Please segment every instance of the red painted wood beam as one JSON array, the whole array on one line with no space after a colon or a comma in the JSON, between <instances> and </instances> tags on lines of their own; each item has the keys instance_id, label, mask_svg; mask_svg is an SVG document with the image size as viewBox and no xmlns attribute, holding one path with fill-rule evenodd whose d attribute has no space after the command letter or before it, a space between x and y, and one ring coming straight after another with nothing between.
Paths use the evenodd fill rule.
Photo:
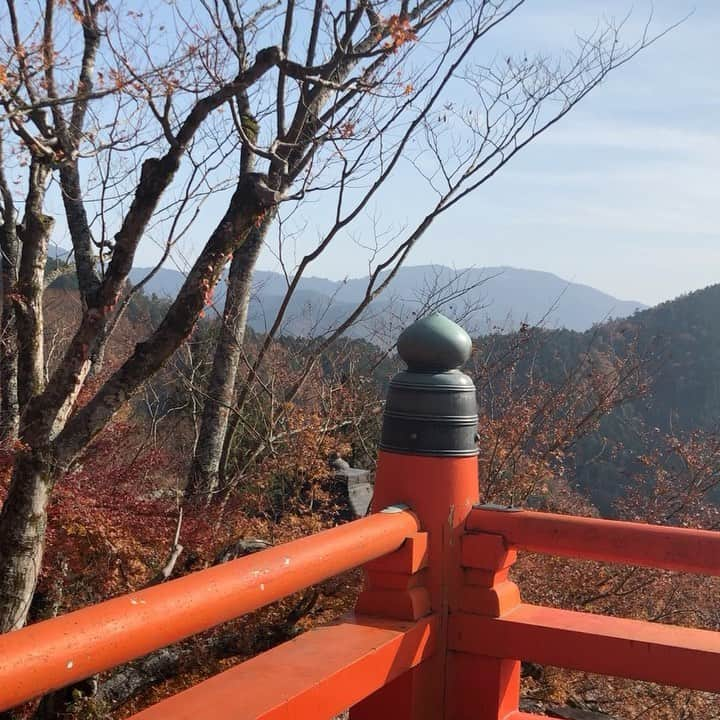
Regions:
<instances>
[{"instance_id":1,"label":"red painted wood beam","mask_svg":"<svg viewBox=\"0 0 720 720\"><path fill-rule=\"evenodd\" d=\"M700 690L720 692L720 633L708 631L529 605L522 605L499 618L465 614L450 617L449 642L452 649L462 652L532 661L555 666Z\"/></svg>"},{"instance_id":2,"label":"red painted wood beam","mask_svg":"<svg viewBox=\"0 0 720 720\"><path fill-rule=\"evenodd\" d=\"M405 538L419 531L417 519L410 511L378 514L165 583L86 608L0 636L0 711L37 696L113 667L271 603L297 591L399 549Z\"/></svg>"},{"instance_id":3,"label":"red painted wood beam","mask_svg":"<svg viewBox=\"0 0 720 720\"><path fill-rule=\"evenodd\" d=\"M333 717L419 664L433 653L437 643L438 622L436 616L430 616L415 623L359 618L357 623L349 622L315 629L132 716L131 720L196 720L201 717L216 720L286 720L301 718ZM388 717L392 717L392 708L388 708Z\"/></svg>"},{"instance_id":4,"label":"red painted wood beam","mask_svg":"<svg viewBox=\"0 0 720 720\"><path fill-rule=\"evenodd\" d=\"M512 512L475 508L468 517L466 528L471 531L503 535L507 546L551 555L620 563L711 575L720 575L720 532L670 527L620 521L578 517L528 511Z\"/></svg>"}]
</instances>

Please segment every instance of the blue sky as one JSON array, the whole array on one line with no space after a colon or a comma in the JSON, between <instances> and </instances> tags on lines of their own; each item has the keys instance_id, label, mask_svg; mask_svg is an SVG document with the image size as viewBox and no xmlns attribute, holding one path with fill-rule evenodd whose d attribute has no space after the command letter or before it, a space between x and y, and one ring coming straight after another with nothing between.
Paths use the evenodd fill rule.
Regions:
<instances>
[{"instance_id":1,"label":"blue sky","mask_svg":"<svg viewBox=\"0 0 720 720\"><path fill-rule=\"evenodd\" d=\"M457 264L509 265L547 270L574 281L588 283L623 298L652 303L720 281L720 205L717 198L720 185L720 85L717 77L720 4L708 1L696 4L694 14L685 23L611 77L568 118L542 138L479 195L475 202L446 222L444 251L456 258ZM618 11L623 3L581 2L551 4L555 11L525 15L526 27L551 32L563 25L582 26L578 5L587 17L603 6ZM681 2L655 3L655 14L660 25L685 11ZM423 263L437 258L430 242L424 242L412 259ZM463 229L482 216L478 240L467 238ZM635 4L635 14L642 17L643 5ZM562 7L571 7L574 14L563 14Z\"/></svg>"},{"instance_id":2,"label":"blue sky","mask_svg":"<svg viewBox=\"0 0 720 720\"><path fill-rule=\"evenodd\" d=\"M720 1L704 0L691 3L678 0L570 0L529 0L524 8L500 28L486 52L558 52L573 45L575 33L590 32L602 16L620 18L633 11L625 33L629 41L637 38L652 9L656 31L693 12L689 19L610 77L567 117L528 148L468 200L440 219L413 249L409 265L436 263L457 267L511 266L549 271L571 281L588 284L622 298L653 304L720 281L720 80ZM367 274L367 255L360 232L343 238L311 266L308 274L338 279ZM423 210L413 184L402 181L391 184L369 212L385 226L398 227L410 222ZM327 209L317 206L306 211L304 232L283 253L298 257L314 242ZM192 237L177 249L169 265L185 270L196 251ZM275 254L268 248L258 263L262 269L278 270ZM151 264L157 253L145 243L137 258L139 265Z\"/></svg>"},{"instance_id":3,"label":"blue sky","mask_svg":"<svg viewBox=\"0 0 720 720\"><path fill-rule=\"evenodd\" d=\"M412 252L410 264L441 263L457 267L505 265L545 270L576 282L587 283L622 298L651 304L720 281L720 82L717 75L720 64L720 2L701 0L695 4L662 0L653 4L657 29L694 10L686 22L612 76L563 121L526 150L473 197L436 224ZM619 17L632 8L635 23L645 20L650 9L649 3L602 0L545 1L530 3L495 41L531 50L559 49L572 43L573 32L589 29L602 14ZM311 274L337 278L364 274L362 250L346 245L316 262ZM395 191L382 202L396 208L398 221L402 223L402 205L409 199ZM267 251L259 262L264 269L275 269L275 260Z\"/></svg>"}]
</instances>

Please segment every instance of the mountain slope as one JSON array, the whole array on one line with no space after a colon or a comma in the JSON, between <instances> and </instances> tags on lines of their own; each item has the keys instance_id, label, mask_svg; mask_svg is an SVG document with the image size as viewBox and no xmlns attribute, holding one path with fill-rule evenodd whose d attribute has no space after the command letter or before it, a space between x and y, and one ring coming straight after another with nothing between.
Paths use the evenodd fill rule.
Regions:
<instances>
[{"instance_id":1,"label":"mountain slope","mask_svg":"<svg viewBox=\"0 0 720 720\"><path fill-rule=\"evenodd\" d=\"M612 503L639 468L638 459L650 451L668 434L683 437L694 431L718 432L720 424L720 285L714 285L636 313L631 318L610 321L585 332L561 330L539 333L538 347L527 360L528 366L519 368L519 375L527 378L529 372L559 386L567 369L575 366L578 358L590 348L622 358L632 352L641 358L650 381L647 395L625 404L602 419L599 430L581 441L575 449L576 477L579 486L604 513L612 513ZM515 336L506 336L502 342L510 344Z\"/></svg>"},{"instance_id":2,"label":"mountain slope","mask_svg":"<svg viewBox=\"0 0 720 720\"><path fill-rule=\"evenodd\" d=\"M409 318L428 303L450 315L462 316L464 324L477 333L496 328L512 330L524 322L583 331L611 317L625 317L644 307L640 302L620 300L588 286L569 282L550 273L506 267L476 268L454 270L444 266L428 265L401 268L384 293L374 302L365 316L365 322L351 333L357 336L371 336L373 317L386 318L389 312L396 318ZM290 306L283 332L294 335L316 334L327 330L346 318L365 294L368 278L356 278L338 281L307 276L301 280ZM287 287L286 279L278 273L257 270L254 277L254 291L249 318L250 326L262 332L274 316ZM174 296L185 278L178 271L163 268L146 284L145 291L161 296ZM147 268L135 268L130 279L135 283L147 274ZM224 292L221 287L216 294L216 301L221 304Z\"/></svg>"}]
</instances>

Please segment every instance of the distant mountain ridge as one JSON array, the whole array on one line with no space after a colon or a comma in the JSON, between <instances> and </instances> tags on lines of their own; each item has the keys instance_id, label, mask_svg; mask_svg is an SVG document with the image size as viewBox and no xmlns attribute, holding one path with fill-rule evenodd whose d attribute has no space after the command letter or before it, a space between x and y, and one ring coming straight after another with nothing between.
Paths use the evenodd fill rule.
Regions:
<instances>
[{"instance_id":1,"label":"distant mountain ridge","mask_svg":"<svg viewBox=\"0 0 720 720\"><path fill-rule=\"evenodd\" d=\"M439 265L401 267L384 293L373 302L350 334L357 337L371 337L377 321L386 321L389 315L401 322L412 318L413 314L431 307L462 319L463 324L476 333L517 329L522 322L583 331L610 318L626 317L647 307L640 302L621 300L589 286L571 282L547 272L506 267L471 268L458 270ZM282 332L294 336L316 335L327 331L349 316L364 295L368 278L351 278L338 281L309 276L301 279L287 312ZM259 270L255 272L248 324L256 331L264 332L273 321L287 288L285 277L279 273ZM172 269L162 268L145 286L145 293L173 297L184 280L184 274ZM134 268L130 277L136 283L149 272L149 268ZM222 307L224 289L223 285L216 291L216 303Z\"/></svg>"}]
</instances>

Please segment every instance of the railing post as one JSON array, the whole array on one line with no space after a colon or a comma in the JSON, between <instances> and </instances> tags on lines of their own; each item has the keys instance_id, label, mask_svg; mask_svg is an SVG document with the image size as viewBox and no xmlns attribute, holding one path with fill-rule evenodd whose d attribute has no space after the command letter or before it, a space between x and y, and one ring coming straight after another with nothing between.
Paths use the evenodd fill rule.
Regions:
<instances>
[{"instance_id":1,"label":"railing post","mask_svg":"<svg viewBox=\"0 0 720 720\"><path fill-rule=\"evenodd\" d=\"M518 710L519 700L521 664L518 660L485 656L479 653L449 651L448 656L448 718L455 720L503 720L510 717ZM507 548L503 536L489 533L464 534L462 538L461 561L464 577L460 603L461 614L454 619L461 619L463 615L479 615L487 617L501 617L521 604L518 587L508 579L509 569L516 559L516 550ZM458 625L451 621L451 636ZM508 512L513 510L498 510Z\"/></svg>"},{"instance_id":2,"label":"railing post","mask_svg":"<svg viewBox=\"0 0 720 720\"><path fill-rule=\"evenodd\" d=\"M401 550L366 567L366 583L355 610L359 614L412 620L429 613L437 615L440 628L438 646L434 656L351 709L351 720L369 720L384 716L396 720L437 720L450 717L446 708L447 666L447 626L449 614L459 610L462 590L461 541L466 517L478 499L477 452L476 446L477 418L475 389L471 379L458 370L469 358L472 343L464 330L438 313L416 322L400 335L397 351L409 367L391 380L384 417L373 503L374 511L398 504L408 505L419 518L422 531L408 540Z\"/></svg>"}]
</instances>

